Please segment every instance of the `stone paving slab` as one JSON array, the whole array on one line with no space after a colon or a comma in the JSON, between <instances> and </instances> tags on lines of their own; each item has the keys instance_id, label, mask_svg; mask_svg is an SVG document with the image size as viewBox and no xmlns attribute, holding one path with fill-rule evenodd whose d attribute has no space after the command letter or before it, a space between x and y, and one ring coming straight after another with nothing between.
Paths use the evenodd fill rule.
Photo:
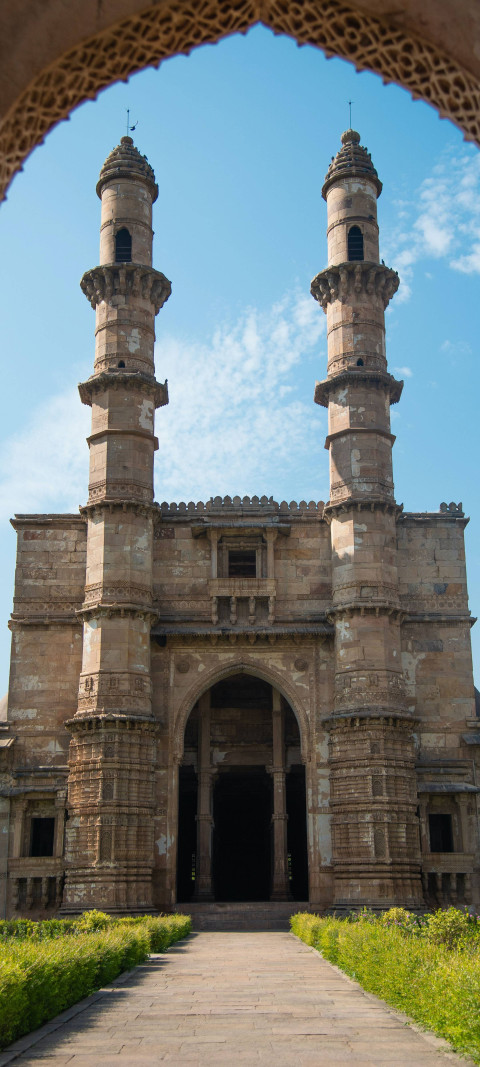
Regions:
<instances>
[{"instance_id":1,"label":"stone paving slab","mask_svg":"<svg viewBox=\"0 0 480 1067\"><path fill-rule=\"evenodd\" d=\"M245 1065L252 1067L384 1067L463 1067L473 1063L451 1052L446 1043L409 1025L405 1017L383 1004L287 932L202 932L173 947L166 955L158 955L16 1043L0 1055L0 1067L13 1063L19 1067L153 1067L157 1064L198 1067Z\"/></svg>"}]
</instances>

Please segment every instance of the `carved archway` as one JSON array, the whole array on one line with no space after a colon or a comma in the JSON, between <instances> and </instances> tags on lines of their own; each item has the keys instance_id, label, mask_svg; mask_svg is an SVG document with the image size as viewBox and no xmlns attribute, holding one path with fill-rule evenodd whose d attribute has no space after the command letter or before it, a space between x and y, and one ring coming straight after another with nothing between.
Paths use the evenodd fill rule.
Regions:
<instances>
[{"instance_id":1,"label":"carved archway","mask_svg":"<svg viewBox=\"0 0 480 1067\"><path fill-rule=\"evenodd\" d=\"M276 688L285 697L293 712L298 724L300 735L302 758L307 761L310 749L310 730L308 716L306 710L299 699L298 694L290 681L269 666L265 669L257 664L245 658L234 660L222 668L216 668L202 675L201 681L192 686L184 698L177 712L173 732L173 752L174 758L178 763L182 759L183 753L185 729L190 713L201 696L217 683L233 675L241 673L247 673L259 678Z\"/></svg>"},{"instance_id":2,"label":"carved archway","mask_svg":"<svg viewBox=\"0 0 480 1067\"><path fill-rule=\"evenodd\" d=\"M15 24L7 26L12 36L12 47L4 34L5 57L12 60L12 79L4 72L4 97L10 101L0 127L0 191L3 196L10 181L32 149L43 140L47 132L83 101L95 98L103 88L174 55L187 54L199 44L214 43L231 34L243 33L259 22L274 31L352 62L358 70L369 70L379 74L385 82L395 82L409 91L413 97L425 100L463 129L466 138L480 143L480 69L475 53L475 23L466 8L459 13L456 0L445 0L457 30L454 44L444 36L449 22L448 9L435 23L435 14L424 11L421 26L423 35L415 33L416 23L401 1L393 15L366 11L365 6L377 10L379 4L359 0L348 5L334 0L163 0L138 11L138 0L117 0L109 6L114 16L126 15L106 25L102 13L90 14L90 5L72 21L66 9L59 11L55 22L55 1L51 0L36 17L42 31L42 56L56 55L31 78L32 40L24 46L24 56L14 34ZM48 37L48 18L56 31L50 44ZM29 0L23 0L23 17L28 19ZM462 33L459 22L464 26L467 44L459 44ZM460 61L459 55L470 60L470 70ZM89 34L103 18L102 29ZM6 23L14 20L15 14L4 16ZM16 19L23 19L20 4ZM68 16L69 28L62 24ZM471 23L471 41L467 34Z\"/></svg>"}]
</instances>

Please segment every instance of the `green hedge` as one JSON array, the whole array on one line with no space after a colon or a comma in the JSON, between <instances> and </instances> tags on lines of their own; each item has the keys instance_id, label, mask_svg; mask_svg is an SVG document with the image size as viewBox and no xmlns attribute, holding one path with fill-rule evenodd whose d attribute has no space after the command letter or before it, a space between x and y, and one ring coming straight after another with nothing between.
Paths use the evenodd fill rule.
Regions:
<instances>
[{"instance_id":1,"label":"green hedge","mask_svg":"<svg viewBox=\"0 0 480 1067\"><path fill-rule=\"evenodd\" d=\"M161 952L191 932L191 919L187 916L177 915L126 920L114 920L107 916L103 929L99 929L91 913L86 913L83 921L76 921L62 937L51 929L49 937L24 931L22 940L17 929L0 943L0 1048L36 1028L79 1000L111 981L121 973L146 959L150 952Z\"/></svg>"},{"instance_id":2,"label":"green hedge","mask_svg":"<svg viewBox=\"0 0 480 1067\"><path fill-rule=\"evenodd\" d=\"M298 913L291 918L292 932L321 952L323 956L357 980L364 988L410 1016L413 1020L449 1041L457 1051L470 1055L480 1064L480 941L478 935L478 924L458 912L462 919L456 922L458 932L453 941L451 932L455 925L454 908L418 923L413 919L409 929L405 922L365 916L360 922Z\"/></svg>"}]
</instances>

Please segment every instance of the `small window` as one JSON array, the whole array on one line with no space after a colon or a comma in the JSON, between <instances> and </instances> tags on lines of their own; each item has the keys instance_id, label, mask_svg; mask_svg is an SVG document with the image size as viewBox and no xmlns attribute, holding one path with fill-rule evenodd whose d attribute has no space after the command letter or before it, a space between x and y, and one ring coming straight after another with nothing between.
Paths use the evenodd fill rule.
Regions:
<instances>
[{"instance_id":1,"label":"small window","mask_svg":"<svg viewBox=\"0 0 480 1067\"><path fill-rule=\"evenodd\" d=\"M228 552L228 577L256 577L256 550L236 550Z\"/></svg>"},{"instance_id":2,"label":"small window","mask_svg":"<svg viewBox=\"0 0 480 1067\"><path fill-rule=\"evenodd\" d=\"M358 226L352 226L348 233L348 261L362 261L364 258L364 241L362 232Z\"/></svg>"},{"instance_id":3,"label":"small window","mask_svg":"<svg viewBox=\"0 0 480 1067\"><path fill-rule=\"evenodd\" d=\"M132 239L130 233L126 228L122 228L115 234L115 262L131 262L132 258Z\"/></svg>"},{"instance_id":4,"label":"small window","mask_svg":"<svg viewBox=\"0 0 480 1067\"><path fill-rule=\"evenodd\" d=\"M453 842L452 819L451 814L429 814L430 852L453 852Z\"/></svg>"},{"instance_id":5,"label":"small window","mask_svg":"<svg viewBox=\"0 0 480 1067\"><path fill-rule=\"evenodd\" d=\"M31 821L31 843L30 854L33 857L48 856L53 856L54 848L54 839L55 817L34 817Z\"/></svg>"}]
</instances>

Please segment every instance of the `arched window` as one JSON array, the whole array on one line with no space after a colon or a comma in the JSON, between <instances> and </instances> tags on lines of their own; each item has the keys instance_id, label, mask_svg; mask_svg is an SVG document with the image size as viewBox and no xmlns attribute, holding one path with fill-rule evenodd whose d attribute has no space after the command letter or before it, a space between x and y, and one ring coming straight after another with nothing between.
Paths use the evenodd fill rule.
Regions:
<instances>
[{"instance_id":1,"label":"arched window","mask_svg":"<svg viewBox=\"0 0 480 1067\"><path fill-rule=\"evenodd\" d=\"M348 261L358 261L364 259L364 245L362 232L358 226L352 226L348 233Z\"/></svg>"},{"instance_id":2,"label":"arched window","mask_svg":"<svg viewBox=\"0 0 480 1067\"><path fill-rule=\"evenodd\" d=\"M132 258L132 239L130 233L126 228L122 228L115 234L115 262L131 262Z\"/></svg>"}]
</instances>

